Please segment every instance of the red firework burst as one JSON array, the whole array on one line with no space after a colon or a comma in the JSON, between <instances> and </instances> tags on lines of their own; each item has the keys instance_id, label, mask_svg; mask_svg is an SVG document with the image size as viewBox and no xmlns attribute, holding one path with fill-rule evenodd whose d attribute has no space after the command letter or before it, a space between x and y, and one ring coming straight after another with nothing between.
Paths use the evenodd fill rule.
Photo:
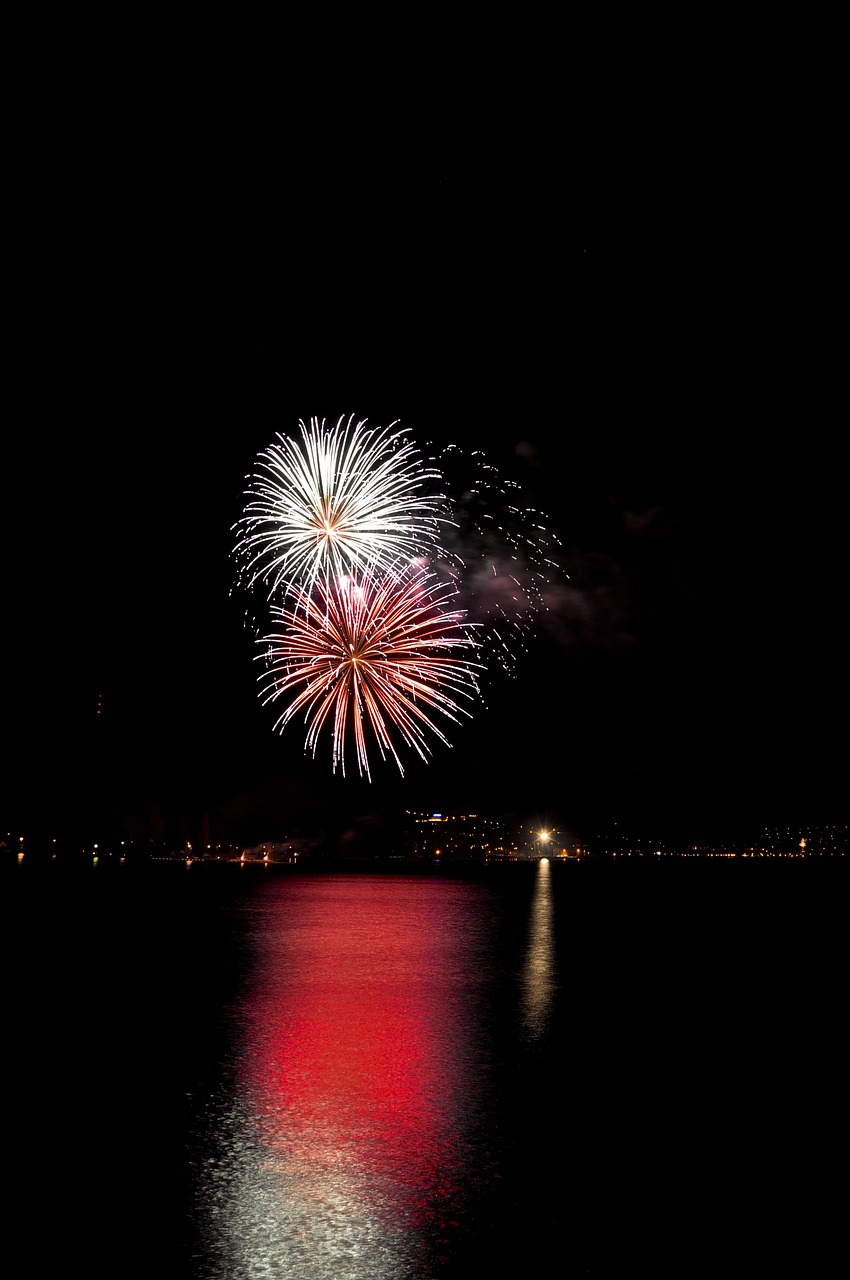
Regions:
<instances>
[{"instance_id":1,"label":"red firework burst","mask_svg":"<svg viewBox=\"0 0 850 1280\"><path fill-rule=\"evenodd\" d=\"M460 716L473 714L460 700L472 702L480 696L476 673L481 667L468 656L479 648L463 611L445 608L456 589L438 581L425 567L415 565L396 571L369 570L329 581L322 579L297 591L292 607L272 607L280 627L259 641L267 667L262 677L261 697L264 704L290 698L274 727L281 732L302 711L307 728L306 746L315 755L322 731L326 726L332 740L333 767L345 772L345 746L353 739L360 773L371 780L367 748L367 727L371 729L383 759L391 756L404 774L396 743L405 743L425 759L429 756L428 733L451 745L429 713L436 712L457 723Z\"/></svg>"}]
</instances>

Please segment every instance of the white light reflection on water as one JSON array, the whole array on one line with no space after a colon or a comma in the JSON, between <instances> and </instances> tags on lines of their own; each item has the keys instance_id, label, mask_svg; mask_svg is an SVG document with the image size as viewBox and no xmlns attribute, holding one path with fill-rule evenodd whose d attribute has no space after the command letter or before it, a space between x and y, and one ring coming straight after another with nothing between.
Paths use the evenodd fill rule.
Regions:
<instances>
[{"instance_id":1,"label":"white light reflection on water","mask_svg":"<svg viewBox=\"0 0 850 1280\"><path fill-rule=\"evenodd\" d=\"M403 876L350 875L283 879L252 905L254 968L240 1013L246 1026L232 1086L213 1106L206 1127L219 1136L201 1172L198 1199L209 1280L280 1276L309 1280L397 1280L429 1276L467 1228L463 1223L467 1198L489 1174L491 1134L482 1134L481 1108L486 1095L486 1044L479 1018L481 988L491 970L486 910L469 913L469 893L487 894L483 886Z\"/></svg>"},{"instance_id":2,"label":"white light reflection on water","mask_svg":"<svg viewBox=\"0 0 850 1280\"><path fill-rule=\"evenodd\" d=\"M522 1023L526 1037L538 1039L545 1033L556 985L554 935L554 911L551 886L551 869L548 859L541 859L538 864L530 921L528 942L522 974Z\"/></svg>"}]
</instances>

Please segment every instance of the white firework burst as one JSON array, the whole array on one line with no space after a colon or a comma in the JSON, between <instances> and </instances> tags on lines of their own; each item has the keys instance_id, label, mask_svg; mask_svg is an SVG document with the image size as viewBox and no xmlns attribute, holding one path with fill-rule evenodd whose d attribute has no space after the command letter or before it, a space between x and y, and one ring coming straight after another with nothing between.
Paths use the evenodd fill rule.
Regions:
<instances>
[{"instance_id":1,"label":"white firework burst","mask_svg":"<svg viewBox=\"0 0 850 1280\"><path fill-rule=\"evenodd\" d=\"M441 525L445 523L439 472L423 465L416 445L397 421L375 429L351 415L327 429L324 419L311 418L309 426L299 420L300 438L281 436L259 456L243 515L234 527L239 532L234 551L241 576L249 588L262 583L271 597L311 588L321 578L340 578L369 564L388 567L401 559L426 558L439 547Z\"/></svg>"}]
</instances>

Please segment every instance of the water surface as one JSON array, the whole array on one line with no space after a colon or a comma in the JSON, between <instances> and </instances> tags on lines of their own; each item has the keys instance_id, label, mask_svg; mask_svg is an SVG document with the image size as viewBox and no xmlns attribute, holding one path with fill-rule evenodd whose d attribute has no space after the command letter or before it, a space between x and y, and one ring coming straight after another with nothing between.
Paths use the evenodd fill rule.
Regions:
<instances>
[{"instance_id":1,"label":"water surface","mask_svg":"<svg viewBox=\"0 0 850 1280\"><path fill-rule=\"evenodd\" d=\"M423 1280L427 1277L509 1274L560 1275L712 1275L723 1258L730 1274L758 1274L777 1250L807 1247L810 1262L829 1235L835 1195L825 1164L841 1055L835 998L842 945L833 874L829 890L806 869L755 878L756 868L642 868L639 873L543 863L462 874L355 872L317 874L226 865L4 868L2 902L6 961L7 1097L13 1169L8 1254L15 1273L121 1275L134 1265L151 1275L199 1280Z\"/></svg>"}]
</instances>

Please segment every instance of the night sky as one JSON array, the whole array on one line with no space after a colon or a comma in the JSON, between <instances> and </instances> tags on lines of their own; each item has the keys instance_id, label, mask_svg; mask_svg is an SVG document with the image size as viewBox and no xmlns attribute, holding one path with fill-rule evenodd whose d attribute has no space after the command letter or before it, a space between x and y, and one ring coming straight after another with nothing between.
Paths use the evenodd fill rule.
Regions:
<instances>
[{"instance_id":1,"label":"night sky","mask_svg":"<svg viewBox=\"0 0 850 1280\"><path fill-rule=\"evenodd\" d=\"M507 125L483 133L428 119L402 138L337 127L323 140L253 133L224 112L162 118L128 109L115 118L94 102L69 124L52 116L19 188L13 379L3 443L3 736L7 761L0 802L0 824L87 824L93 815L206 814L214 831L255 840L403 808L508 812L586 832L617 821L655 833L732 834L769 824L846 822L844 632L846 475L833 326L829 195L817 155L778 132L721 145L704 120L687 141L672 129L652 148L626 130L591 136ZM566 590L536 631L514 678L494 682L476 716L424 765L411 753L405 778L376 755L373 783L332 775L329 751L313 762L296 725L276 736L271 711L259 704L254 647L233 594L232 532L258 452L314 415L332 422L345 413L379 425L398 419L418 440L483 449L561 537Z\"/></svg>"}]
</instances>

